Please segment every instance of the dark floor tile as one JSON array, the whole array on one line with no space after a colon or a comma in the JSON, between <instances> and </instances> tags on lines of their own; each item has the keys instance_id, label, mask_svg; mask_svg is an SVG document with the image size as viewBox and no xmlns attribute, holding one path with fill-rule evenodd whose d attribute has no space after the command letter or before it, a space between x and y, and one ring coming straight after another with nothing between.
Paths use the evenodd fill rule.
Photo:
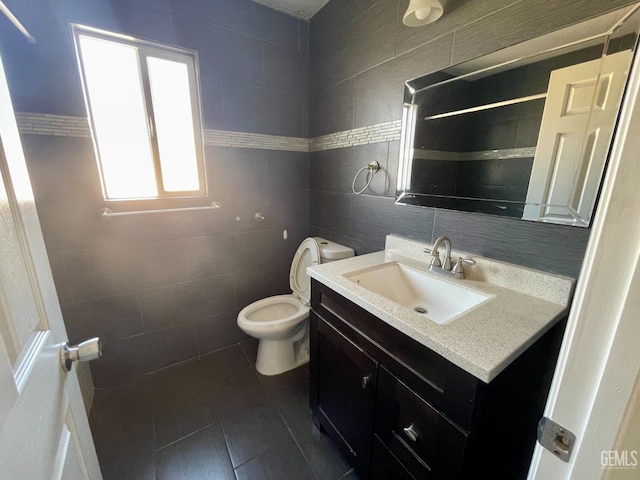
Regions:
<instances>
[{"instance_id":1,"label":"dark floor tile","mask_svg":"<svg viewBox=\"0 0 640 480\"><path fill-rule=\"evenodd\" d=\"M260 455L247 462L236 469L237 480L280 479L293 479L297 480L314 479L314 475L308 465L293 439L289 438L276 444Z\"/></svg>"},{"instance_id":2,"label":"dark floor tile","mask_svg":"<svg viewBox=\"0 0 640 480\"><path fill-rule=\"evenodd\" d=\"M308 383L308 364L307 364L277 375L269 376L258 374L258 379L262 387L271 398L278 399L281 395L286 397L290 395L288 388L291 387L300 382L304 382Z\"/></svg>"},{"instance_id":3,"label":"dark floor tile","mask_svg":"<svg viewBox=\"0 0 640 480\"><path fill-rule=\"evenodd\" d=\"M235 465L237 478L305 479L310 478L338 480L350 471L336 451L328 438L313 427L308 402L308 365L277 376L261 376L251 367L243 349L251 356L258 342L253 339L196 360L192 360L134 379L109 390L97 389L90 420L104 479L232 479ZM216 381L204 381L212 372L226 377ZM345 476L350 480L357 480L356 476Z\"/></svg>"},{"instance_id":4,"label":"dark floor tile","mask_svg":"<svg viewBox=\"0 0 640 480\"><path fill-rule=\"evenodd\" d=\"M143 409L152 403L153 395L153 381L151 375L144 375L128 381L114 388L102 389L99 388L94 391L94 397L91 412L91 416L109 410L113 410L125 413L131 411L135 412L139 409Z\"/></svg>"},{"instance_id":5,"label":"dark floor tile","mask_svg":"<svg viewBox=\"0 0 640 480\"><path fill-rule=\"evenodd\" d=\"M143 377L141 383L132 383L122 388L106 391L97 390L95 397L95 404L90 417L90 425L104 480L128 480L155 480L153 413L149 407L151 389L147 379Z\"/></svg>"},{"instance_id":6,"label":"dark floor tile","mask_svg":"<svg viewBox=\"0 0 640 480\"><path fill-rule=\"evenodd\" d=\"M155 433L155 448L159 449L188 435L214 422L215 414L211 412L204 396L202 387L204 378L199 359L195 359L160 371L153 374L154 398L153 402Z\"/></svg>"},{"instance_id":7,"label":"dark floor tile","mask_svg":"<svg viewBox=\"0 0 640 480\"><path fill-rule=\"evenodd\" d=\"M181 403L172 402L168 405L157 406L153 409L156 413L155 424L155 448L160 449L172 444L200 429L212 423L215 418L210 413L205 405L197 399L193 398L185 398Z\"/></svg>"},{"instance_id":8,"label":"dark floor tile","mask_svg":"<svg viewBox=\"0 0 640 480\"><path fill-rule=\"evenodd\" d=\"M297 381L284 385L278 390L271 390L270 392L285 423L318 480L335 480L340 478L352 468L335 448L327 435L319 431L312 423L312 414L309 406L308 379L308 372L301 368Z\"/></svg>"},{"instance_id":9,"label":"dark floor tile","mask_svg":"<svg viewBox=\"0 0 640 480\"><path fill-rule=\"evenodd\" d=\"M218 424L214 424L159 451L156 456L156 464L157 480L214 480L235 479L233 468L230 461L222 431Z\"/></svg>"},{"instance_id":10,"label":"dark floor tile","mask_svg":"<svg viewBox=\"0 0 640 480\"><path fill-rule=\"evenodd\" d=\"M241 465L266 451L273 446L290 439L290 435L277 410L272 403L269 397L261 386L253 369L248 369L218 382L212 382L207 385L209 398L216 410L226 438L230 456L234 467Z\"/></svg>"},{"instance_id":11,"label":"dark floor tile","mask_svg":"<svg viewBox=\"0 0 640 480\"><path fill-rule=\"evenodd\" d=\"M250 364L243 351L238 344L200 357L204 381L213 381L218 380L250 367Z\"/></svg>"},{"instance_id":12,"label":"dark floor tile","mask_svg":"<svg viewBox=\"0 0 640 480\"><path fill-rule=\"evenodd\" d=\"M252 365L255 365L257 358L257 351L259 342L258 339L252 338L247 340L240 343L240 346L248 359Z\"/></svg>"}]
</instances>

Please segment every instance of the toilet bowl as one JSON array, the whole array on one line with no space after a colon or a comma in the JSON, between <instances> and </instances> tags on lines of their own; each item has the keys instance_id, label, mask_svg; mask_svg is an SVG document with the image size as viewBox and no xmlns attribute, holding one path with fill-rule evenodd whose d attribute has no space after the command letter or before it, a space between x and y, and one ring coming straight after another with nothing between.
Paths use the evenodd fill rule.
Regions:
<instances>
[{"instance_id":1,"label":"toilet bowl","mask_svg":"<svg viewBox=\"0 0 640 480\"><path fill-rule=\"evenodd\" d=\"M354 250L318 237L304 239L293 258L290 273L290 284L293 294L272 296L254 302L242 309L238 315L237 324L247 334L259 340L256 367L259 373L266 375L277 375L309 362L309 333L308 323L310 304L311 282L306 270L310 266L353 256Z\"/></svg>"}]
</instances>

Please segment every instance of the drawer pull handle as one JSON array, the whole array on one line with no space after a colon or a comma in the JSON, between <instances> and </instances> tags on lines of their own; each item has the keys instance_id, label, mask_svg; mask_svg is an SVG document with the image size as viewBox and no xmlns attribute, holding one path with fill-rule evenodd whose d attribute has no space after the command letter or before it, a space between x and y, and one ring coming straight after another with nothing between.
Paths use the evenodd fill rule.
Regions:
<instances>
[{"instance_id":1,"label":"drawer pull handle","mask_svg":"<svg viewBox=\"0 0 640 480\"><path fill-rule=\"evenodd\" d=\"M403 431L405 434L411 441L416 442L418 439L418 432L414 429L414 425L412 423L410 426L406 427L403 428Z\"/></svg>"},{"instance_id":2,"label":"drawer pull handle","mask_svg":"<svg viewBox=\"0 0 640 480\"><path fill-rule=\"evenodd\" d=\"M362 388L365 389L369 386L371 379L371 375L367 375L362 378Z\"/></svg>"}]
</instances>

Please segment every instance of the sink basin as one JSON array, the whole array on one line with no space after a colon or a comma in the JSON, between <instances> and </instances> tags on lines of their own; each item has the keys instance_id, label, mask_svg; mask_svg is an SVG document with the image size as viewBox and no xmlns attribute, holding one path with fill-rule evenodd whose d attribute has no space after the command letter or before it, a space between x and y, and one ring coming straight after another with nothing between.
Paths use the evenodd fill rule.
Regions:
<instances>
[{"instance_id":1,"label":"sink basin","mask_svg":"<svg viewBox=\"0 0 640 480\"><path fill-rule=\"evenodd\" d=\"M491 296L484 295L439 279L399 263L395 262L384 264L376 269L345 274L345 277L361 286L394 302L406 307L438 324L445 324L461 314L489 300Z\"/></svg>"}]
</instances>

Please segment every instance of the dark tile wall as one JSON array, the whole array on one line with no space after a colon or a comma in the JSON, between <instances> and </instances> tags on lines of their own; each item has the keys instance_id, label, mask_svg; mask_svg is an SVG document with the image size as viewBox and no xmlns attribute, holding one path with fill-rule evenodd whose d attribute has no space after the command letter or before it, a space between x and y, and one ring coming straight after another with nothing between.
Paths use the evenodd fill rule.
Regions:
<instances>
[{"instance_id":1,"label":"dark tile wall","mask_svg":"<svg viewBox=\"0 0 640 480\"><path fill-rule=\"evenodd\" d=\"M445 14L437 23L421 28L407 28L401 22L409 0L332 0L310 21L310 86L311 90L310 133L314 136L400 119L405 81L531 38L629 4L633 0L574 0L561 2L501 0L451 0L444 2ZM399 142L388 143L311 153L310 163L310 224L312 232L354 247L359 254L382 249L385 234L394 233L431 242L440 235L449 235L455 247L479 254L574 277L578 276L589 234L589 229L539 224L511 219L394 204ZM377 160L383 167L366 195L356 196L351 193L349 183L355 173L370 160Z\"/></svg>"},{"instance_id":2,"label":"dark tile wall","mask_svg":"<svg viewBox=\"0 0 640 480\"><path fill-rule=\"evenodd\" d=\"M149 214L103 220L97 214L103 206L92 143L89 138L24 135L23 141L40 217L71 343L94 335L103 338L103 358L91 364L96 387L109 387L132 377L229 346L247 338L236 325L237 312L247 304L262 297L289 292L288 269L298 244L308 235L308 154L252 149L204 147L210 199L221 202L223 210ZM0 20L0 46L17 111L86 116L69 23L74 22L198 50L204 123L205 128L306 137L308 120L308 24L247 0L111 0L48 2L29 1L12 3L11 8L39 41L30 46L4 18ZM266 219L259 224L253 217L260 210ZM283 230L288 229L288 240L283 240Z\"/></svg>"}]
</instances>

